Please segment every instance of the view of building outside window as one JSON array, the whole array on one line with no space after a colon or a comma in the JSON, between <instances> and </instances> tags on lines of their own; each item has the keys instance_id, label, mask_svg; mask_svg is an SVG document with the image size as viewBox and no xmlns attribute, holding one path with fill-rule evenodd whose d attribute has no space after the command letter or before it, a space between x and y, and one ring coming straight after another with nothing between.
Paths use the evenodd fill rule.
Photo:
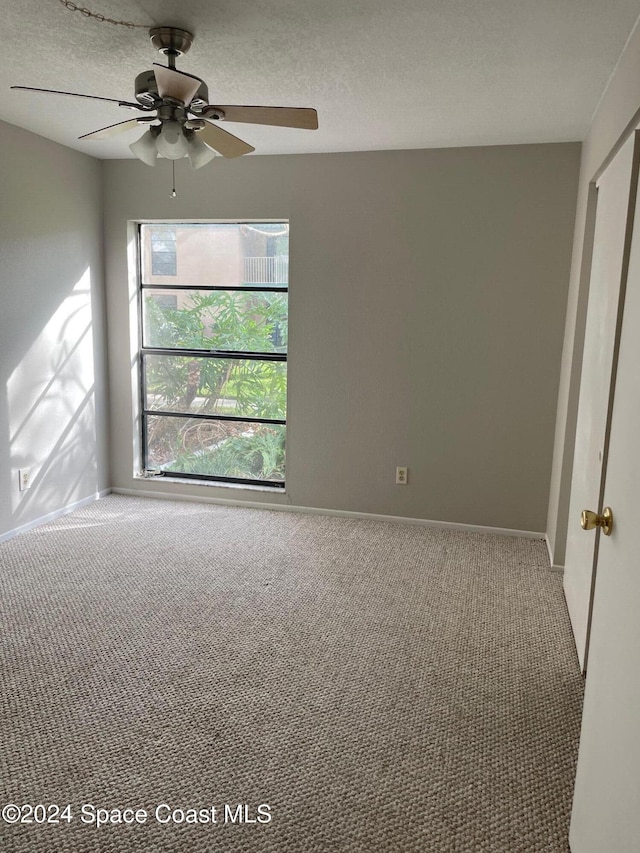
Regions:
<instances>
[{"instance_id":1,"label":"view of building outside window","mask_svg":"<svg viewBox=\"0 0 640 853\"><path fill-rule=\"evenodd\" d=\"M165 475L284 486L285 466L289 228L287 223L157 223L140 225L142 347L140 357L142 400L143 468Z\"/></svg>"}]
</instances>

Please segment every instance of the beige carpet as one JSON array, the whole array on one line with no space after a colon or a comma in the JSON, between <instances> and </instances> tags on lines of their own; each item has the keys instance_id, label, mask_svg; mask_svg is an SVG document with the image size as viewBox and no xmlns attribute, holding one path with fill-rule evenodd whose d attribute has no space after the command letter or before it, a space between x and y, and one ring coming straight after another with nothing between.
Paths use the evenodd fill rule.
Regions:
<instances>
[{"instance_id":1,"label":"beige carpet","mask_svg":"<svg viewBox=\"0 0 640 853\"><path fill-rule=\"evenodd\" d=\"M565 853L583 690L558 576L549 572L544 542L375 522L113 496L0 546L2 632L1 803L70 805L71 823L0 825L0 850L10 853L127 853L133 851L216 853L366 851L372 853ZM89 805L106 809L145 809L145 823L95 825ZM154 809L163 804L158 818L209 818L209 823L158 823Z\"/></svg>"}]
</instances>

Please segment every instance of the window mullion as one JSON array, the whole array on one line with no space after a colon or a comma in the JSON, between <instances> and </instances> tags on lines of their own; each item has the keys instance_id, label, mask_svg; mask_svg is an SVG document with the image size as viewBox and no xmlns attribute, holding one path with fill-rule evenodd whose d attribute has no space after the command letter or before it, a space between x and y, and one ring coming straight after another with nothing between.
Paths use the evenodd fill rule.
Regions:
<instances>
[{"instance_id":1,"label":"window mullion","mask_svg":"<svg viewBox=\"0 0 640 853\"><path fill-rule=\"evenodd\" d=\"M180 348L158 347L143 347L141 352L145 355L172 356L180 356L196 358L228 359L245 360L243 359L263 361L287 361L287 353L253 352L212 350L204 350Z\"/></svg>"}]
</instances>

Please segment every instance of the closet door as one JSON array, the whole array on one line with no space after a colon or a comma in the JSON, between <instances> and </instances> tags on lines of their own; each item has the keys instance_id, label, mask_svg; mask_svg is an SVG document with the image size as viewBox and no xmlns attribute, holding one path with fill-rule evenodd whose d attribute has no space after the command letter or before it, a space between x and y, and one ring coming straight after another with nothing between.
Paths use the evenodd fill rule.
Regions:
<instances>
[{"instance_id":1,"label":"closet door","mask_svg":"<svg viewBox=\"0 0 640 853\"><path fill-rule=\"evenodd\" d=\"M621 287L626 277L635 206L635 190L638 172L638 134L633 134L622 147L599 180L593 251L572 479L564 579L564 590L581 667L586 669L593 588L595 577L596 537L587 535L580 526L581 511L586 508L598 509L602 491L607 415L610 395L615 333Z\"/></svg>"},{"instance_id":2,"label":"closet door","mask_svg":"<svg viewBox=\"0 0 640 853\"><path fill-rule=\"evenodd\" d=\"M584 537L597 538L597 575L594 594L588 668L570 835L571 850L575 853L637 853L640 847L640 530L638 522L640 507L640 219L638 215L632 243L628 274L618 328L619 346L615 364L603 503L612 510L613 523L608 536L599 528L586 532Z\"/></svg>"}]
</instances>

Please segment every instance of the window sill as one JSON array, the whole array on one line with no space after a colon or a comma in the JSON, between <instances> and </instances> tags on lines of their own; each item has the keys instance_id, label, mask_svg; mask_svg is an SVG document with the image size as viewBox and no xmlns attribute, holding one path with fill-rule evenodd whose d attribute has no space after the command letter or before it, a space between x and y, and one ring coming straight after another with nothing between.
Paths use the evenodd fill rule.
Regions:
<instances>
[{"instance_id":1,"label":"window sill","mask_svg":"<svg viewBox=\"0 0 640 853\"><path fill-rule=\"evenodd\" d=\"M213 481L195 480L190 478L164 476L146 476L139 474L135 474L133 480L147 482L154 481L208 488L212 487L244 491L259 492L265 492L279 494L286 494L286 487L282 488L270 486L263 486L251 484L229 483L221 481Z\"/></svg>"}]
</instances>

